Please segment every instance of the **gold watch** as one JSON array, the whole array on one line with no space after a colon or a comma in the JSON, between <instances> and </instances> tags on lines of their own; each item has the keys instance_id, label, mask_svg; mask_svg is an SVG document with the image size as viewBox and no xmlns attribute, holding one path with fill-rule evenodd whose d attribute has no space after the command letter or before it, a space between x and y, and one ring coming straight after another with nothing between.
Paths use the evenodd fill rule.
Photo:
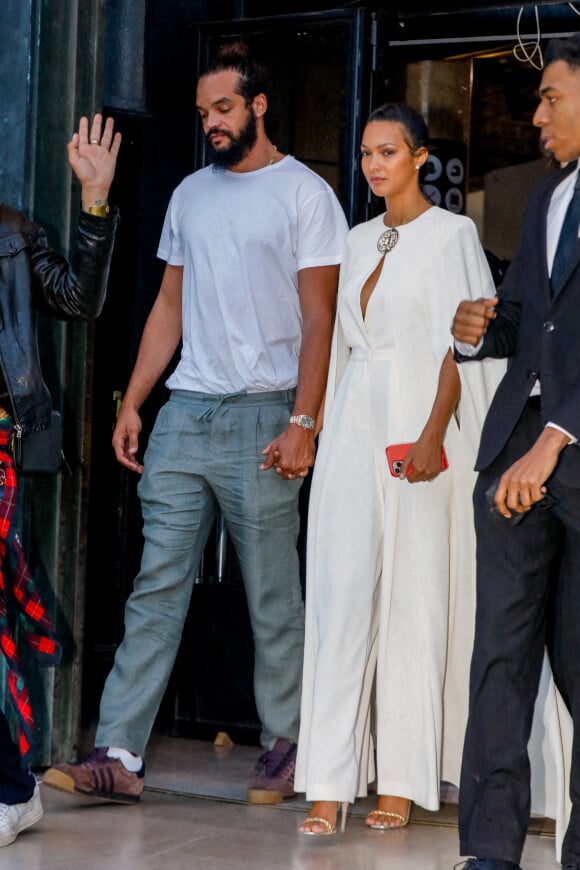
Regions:
<instances>
[{"instance_id":1,"label":"gold watch","mask_svg":"<svg viewBox=\"0 0 580 870\"><path fill-rule=\"evenodd\" d=\"M107 200L95 200L88 208L88 212L93 215L104 217L108 215L110 210L109 205Z\"/></svg>"}]
</instances>

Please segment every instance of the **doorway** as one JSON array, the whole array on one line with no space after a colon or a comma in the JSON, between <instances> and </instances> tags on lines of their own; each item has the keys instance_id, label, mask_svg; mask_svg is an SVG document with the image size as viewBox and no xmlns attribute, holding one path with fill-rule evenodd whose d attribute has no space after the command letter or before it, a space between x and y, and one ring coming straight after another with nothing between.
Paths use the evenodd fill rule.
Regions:
<instances>
[{"instance_id":1,"label":"doorway","mask_svg":"<svg viewBox=\"0 0 580 870\"><path fill-rule=\"evenodd\" d=\"M86 636L83 690L83 723L86 728L96 721L101 691L123 633L124 605L138 570L142 546L140 510L136 493L137 477L117 465L109 445L117 406L134 363L143 326L158 289L163 265L154 258L161 226L171 191L184 176L205 164L204 139L196 127L194 107L195 70L191 70L191 80L177 100L174 92L169 102L157 96L160 84L154 83L149 100L141 98L128 108L110 110L125 137L114 195L123 216L112 271L107 305L96 327L95 396L88 565ZM280 151L293 154L326 179L335 190L351 223L357 222L361 207L356 144L358 134L365 69L364 12L359 9L263 18L246 21L207 23L181 33L187 45L174 53L183 65L196 56L198 72L217 43L243 38L271 70L274 81L268 114L273 126L271 134ZM237 558L219 521L210 538L198 573L179 655L156 724L157 731L213 739L217 730L226 730L236 741L258 743L259 725L253 697L253 642ZM168 395L162 379L142 409L141 456L158 410ZM172 70L177 82L187 82L187 71L181 67ZM305 518L308 486L302 496Z\"/></svg>"},{"instance_id":2,"label":"doorway","mask_svg":"<svg viewBox=\"0 0 580 870\"><path fill-rule=\"evenodd\" d=\"M83 693L83 723L94 723L101 691L123 632L123 607L138 569L142 543L136 476L117 466L109 444L116 408L133 366L144 323L158 290L163 267L155 253L167 202L178 181L204 164L204 142L194 118L195 61L199 72L217 42L242 38L271 66L275 81L271 106L274 140L282 152L293 153L333 185L351 225L369 217L383 206L361 185L357 154L361 127L370 109L387 100L408 100L425 114L435 140L428 191L445 207L469 214L477 224L483 243L504 268L513 253L523 203L535 178L548 168L537 150L537 134L531 123L539 72L515 58L499 12L489 13L482 26L476 12L450 18L447 32L439 22L415 18L404 39L391 16L357 7L330 11L198 24L174 30L175 52L162 30L151 28L138 100L110 109L125 137L114 194L123 214L105 311L96 326L94 373L95 383L88 547L88 572ZM259 728L252 690L253 645L236 556L219 525L210 538L197 579L179 656L156 726L160 731L209 738L226 729L236 741L256 742ZM142 454L156 415L167 394L162 379L143 408ZM162 54L172 57L161 77L147 65Z\"/></svg>"}]
</instances>

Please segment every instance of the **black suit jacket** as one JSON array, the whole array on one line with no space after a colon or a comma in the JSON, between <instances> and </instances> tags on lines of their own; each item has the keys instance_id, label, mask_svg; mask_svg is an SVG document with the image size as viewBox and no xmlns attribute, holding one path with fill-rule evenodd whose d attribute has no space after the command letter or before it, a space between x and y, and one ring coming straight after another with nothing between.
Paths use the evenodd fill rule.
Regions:
<instances>
[{"instance_id":1,"label":"black suit jacket","mask_svg":"<svg viewBox=\"0 0 580 870\"><path fill-rule=\"evenodd\" d=\"M495 460L508 441L522 413L534 382L539 376L541 385L543 419L557 424L580 440L580 240L576 245L573 262L552 299L550 290L546 248L547 215L552 195L556 187L576 166L572 164L541 180L532 192L523 218L518 248L499 293L500 300L496 318L491 324L480 351L473 359L489 357L510 357L506 374L499 386L486 417L475 470L483 470ZM554 474L570 485L580 486L580 447L571 444L562 451Z\"/></svg>"}]
</instances>

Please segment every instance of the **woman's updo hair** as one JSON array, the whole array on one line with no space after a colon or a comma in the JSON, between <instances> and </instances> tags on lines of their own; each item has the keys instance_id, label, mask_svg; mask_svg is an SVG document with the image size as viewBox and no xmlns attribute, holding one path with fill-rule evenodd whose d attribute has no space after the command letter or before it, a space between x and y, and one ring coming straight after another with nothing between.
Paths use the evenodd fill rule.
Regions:
<instances>
[{"instance_id":1,"label":"woman's updo hair","mask_svg":"<svg viewBox=\"0 0 580 870\"><path fill-rule=\"evenodd\" d=\"M427 125L422 115L406 103L386 103L376 108L370 115L366 123L377 122L397 122L403 127L405 140L410 149L412 154L422 147L428 148L429 137Z\"/></svg>"}]
</instances>

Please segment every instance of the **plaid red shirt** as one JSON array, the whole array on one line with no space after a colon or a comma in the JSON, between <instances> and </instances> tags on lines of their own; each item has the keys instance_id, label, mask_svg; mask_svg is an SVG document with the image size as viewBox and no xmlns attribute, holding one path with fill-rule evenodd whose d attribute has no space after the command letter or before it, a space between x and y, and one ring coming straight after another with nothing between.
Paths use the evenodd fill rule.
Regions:
<instances>
[{"instance_id":1,"label":"plaid red shirt","mask_svg":"<svg viewBox=\"0 0 580 870\"><path fill-rule=\"evenodd\" d=\"M36 657L48 664L56 664L60 661L61 649L55 638L52 623L28 566L17 530L13 527L13 517L16 504L17 482L9 444L13 429L12 423L7 420L0 420L0 645L8 666L8 673L6 682L9 719L22 756L27 756L33 740L34 722L27 686L23 675L15 635L21 636L32 649Z\"/></svg>"}]
</instances>

